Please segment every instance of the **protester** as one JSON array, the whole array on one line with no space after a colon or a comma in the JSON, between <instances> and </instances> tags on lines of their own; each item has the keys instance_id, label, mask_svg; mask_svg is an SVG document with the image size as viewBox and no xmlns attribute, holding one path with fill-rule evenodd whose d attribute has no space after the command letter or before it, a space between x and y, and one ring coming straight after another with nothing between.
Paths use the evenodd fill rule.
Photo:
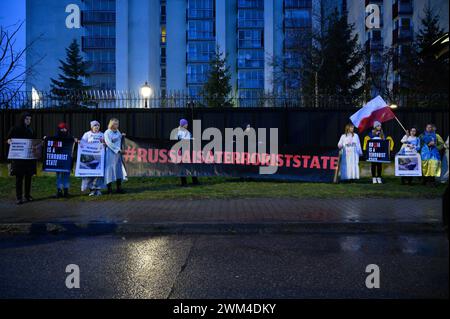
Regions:
<instances>
[{"instance_id":1,"label":"protester","mask_svg":"<svg viewBox=\"0 0 450 319\"><path fill-rule=\"evenodd\" d=\"M447 137L447 139L445 143L444 144L445 151L442 162L442 168L441 177L440 179L441 183L445 183L449 181L449 137Z\"/></svg>"},{"instance_id":2,"label":"protester","mask_svg":"<svg viewBox=\"0 0 450 319\"><path fill-rule=\"evenodd\" d=\"M354 180L359 179L360 175L359 168L359 158L362 154L361 143L358 135L354 131L354 124L347 124L345 127L345 132L341 137L338 143L338 147L341 151L341 159L340 164L341 180Z\"/></svg>"},{"instance_id":3,"label":"protester","mask_svg":"<svg viewBox=\"0 0 450 319\"><path fill-rule=\"evenodd\" d=\"M441 136L436 133L436 128L434 124L429 123L426 126L424 133L419 136L420 140L421 150L420 150L422 162L422 168L423 184L431 184L435 185L435 178L440 177L441 173L441 159L440 152L444 147L444 142Z\"/></svg>"},{"instance_id":4,"label":"protester","mask_svg":"<svg viewBox=\"0 0 450 319\"><path fill-rule=\"evenodd\" d=\"M192 137L191 133L187 130L188 126L188 121L185 119L181 119L179 123L179 125L177 135L177 139L180 140L190 140L193 138ZM181 186L185 187L186 185L187 187L187 178L186 176L182 176L180 177L181 181ZM200 184L198 179L196 176L192 176L192 184L194 185L198 185Z\"/></svg>"},{"instance_id":5,"label":"protester","mask_svg":"<svg viewBox=\"0 0 450 319\"><path fill-rule=\"evenodd\" d=\"M122 181L126 179L126 172L123 163L121 150L122 144L122 138L126 135L119 131L119 120L114 118L109 121L108 130L104 134L104 140L106 145L105 158L105 168L104 181L106 184L108 189L107 193L112 195L112 183L116 182L117 189L117 193L124 194L125 192L122 187Z\"/></svg>"},{"instance_id":6,"label":"protester","mask_svg":"<svg viewBox=\"0 0 450 319\"><path fill-rule=\"evenodd\" d=\"M58 198L65 197L69 197L70 179L71 172L56 172L56 186L57 190L56 197ZM57 132L54 138L60 140L64 140L68 142L77 142L77 140L69 134L67 123L62 122L57 125Z\"/></svg>"},{"instance_id":7,"label":"protester","mask_svg":"<svg viewBox=\"0 0 450 319\"><path fill-rule=\"evenodd\" d=\"M373 184L377 184L377 183L381 184L383 183L382 176L382 163L376 162L372 162L371 164L371 168L372 180ZM385 136L380 122L379 121L375 121L373 126L373 130L369 133L369 138L372 139L376 140L378 139L385 140Z\"/></svg>"},{"instance_id":8,"label":"protester","mask_svg":"<svg viewBox=\"0 0 450 319\"><path fill-rule=\"evenodd\" d=\"M29 202L33 200L31 193L32 176L36 174L36 160L32 159L17 159L11 161L10 175L16 177L16 203L19 205L24 203L23 190L25 194L25 201ZM17 125L11 128L7 136L8 144L11 144L11 139L17 138L20 139L35 139L36 135L31 126L32 117L30 113L26 112L21 114ZM24 180L25 182L25 188L24 185Z\"/></svg>"},{"instance_id":9,"label":"protester","mask_svg":"<svg viewBox=\"0 0 450 319\"><path fill-rule=\"evenodd\" d=\"M102 195L101 190L104 185L104 179L101 177L83 177L82 180L81 191L83 192L89 189L90 191L89 196L98 196ZM90 122L91 130L85 133L84 134L81 140L86 143L104 143L104 134L100 130L100 123L95 120Z\"/></svg>"},{"instance_id":10,"label":"protester","mask_svg":"<svg viewBox=\"0 0 450 319\"><path fill-rule=\"evenodd\" d=\"M402 145L400 150L398 154L401 155L410 155L417 154L418 151L420 151L420 140L417 136L417 128L413 126L408 130L405 133L405 134L401 140ZM411 176L402 176L401 179L402 185L407 184L412 185L413 177Z\"/></svg>"}]
</instances>

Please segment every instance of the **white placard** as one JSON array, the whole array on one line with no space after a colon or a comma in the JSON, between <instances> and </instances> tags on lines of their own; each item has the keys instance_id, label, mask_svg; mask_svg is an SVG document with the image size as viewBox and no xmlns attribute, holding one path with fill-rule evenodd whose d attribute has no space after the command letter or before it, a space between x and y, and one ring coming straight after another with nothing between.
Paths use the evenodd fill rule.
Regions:
<instances>
[{"instance_id":1,"label":"white placard","mask_svg":"<svg viewBox=\"0 0 450 319\"><path fill-rule=\"evenodd\" d=\"M104 160L105 150L104 145L100 142L96 142L90 143L82 140L78 145L77 160L75 174L76 177L104 177Z\"/></svg>"},{"instance_id":2,"label":"white placard","mask_svg":"<svg viewBox=\"0 0 450 319\"><path fill-rule=\"evenodd\" d=\"M40 159L42 151L42 141L37 139L24 139L12 138L9 147L8 160L15 160L19 159L26 160Z\"/></svg>"},{"instance_id":3,"label":"white placard","mask_svg":"<svg viewBox=\"0 0 450 319\"><path fill-rule=\"evenodd\" d=\"M422 176L422 170L421 159L420 154L416 153L415 154L395 155L395 176L406 176L404 177L413 176Z\"/></svg>"}]
</instances>

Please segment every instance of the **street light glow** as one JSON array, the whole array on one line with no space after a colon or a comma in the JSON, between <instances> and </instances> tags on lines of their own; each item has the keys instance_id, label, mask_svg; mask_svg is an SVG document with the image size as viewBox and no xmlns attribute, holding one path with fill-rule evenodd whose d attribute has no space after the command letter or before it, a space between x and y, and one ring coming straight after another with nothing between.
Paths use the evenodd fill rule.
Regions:
<instances>
[{"instance_id":1,"label":"street light glow","mask_svg":"<svg viewBox=\"0 0 450 319\"><path fill-rule=\"evenodd\" d=\"M390 107L391 109L395 109L399 106L396 104L391 104Z\"/></svg>"},{"instance_id":2,"label":"street light glow","mask_svg":"<svg viewBox=\"0 0 450 319\"><path fill-rule=\"evenodd\" d=\"M151 97L153 93L152 89L151 88L146 81L145 83L141 88L141 94L143 98L147 99Z\"/></svg>"}]
</instances>

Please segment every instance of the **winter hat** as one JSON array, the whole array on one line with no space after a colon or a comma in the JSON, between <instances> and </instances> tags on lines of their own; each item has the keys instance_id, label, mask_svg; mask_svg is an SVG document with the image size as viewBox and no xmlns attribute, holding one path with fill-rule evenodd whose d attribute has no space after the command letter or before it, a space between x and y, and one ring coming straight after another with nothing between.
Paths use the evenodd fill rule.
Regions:
<instances>
[{"instance_id":1,"label":"winter hat","mask_svg":"<svg viewBox=\"0 0 450 319\"><path fill-rule=\"evenodd\" d=\"M59 130L66 129L68 129L68 127L66 123L64 122L60 122L57 127Z\"/></svg>"},{"instance_id":2,"label":"winter hat","mask_svg":"<svg viewBox=\"0 0 450 319\"><path fill-rule=\"evenodd\" d=\"M381 126L381 123L378 121L374 121L373 128L376 128L377 126Z\"/></svg>"},{"instance_id":3,"label":"winter hat","mask_svg":"<svg viewBox=\"0 0 450 319\"><path fill-rule=\"evenodd\" d=\"M95 126L100 126L100 123L98 121L94 120L90 122L90 127L93 128Z\"/></svg>"},{"instance_id":4,"label":"winter hat","mask_svg":"<svg viewBox=\"0 0 450 319\"><path fill-rule=\"evenodd\" d=\"M180 127L182 127L188 124L188 121L185 119L181 119L179 123L180 125Z\"/></svg>"}]
</instances>

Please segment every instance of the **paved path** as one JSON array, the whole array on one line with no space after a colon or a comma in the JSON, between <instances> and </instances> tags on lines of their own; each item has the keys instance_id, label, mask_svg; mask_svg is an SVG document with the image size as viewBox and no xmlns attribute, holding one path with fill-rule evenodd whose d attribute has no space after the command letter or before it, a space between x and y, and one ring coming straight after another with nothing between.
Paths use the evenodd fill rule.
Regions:
<instances>
[{"instance_id":1,"label":"paved path","mask_svg":"<svg viewBox=\"0 0 450 319\"><path fill-rule=\"evenodd\" d=\"M107 224L124 227L144 227L150 225L160 227L164 225L240 225L277 224L281 225L298 224L319 225L351 224L355 225L368 224L431 224L440 225L442 212L441 200L436 199L280 199L267 199L203 200L162 200L140 201L95 201L89 202L39 201L19 206L9 202L0 202L0 226L16 224L40 224L47 223L72 224L84 227L94 224Z\"/></svg>"}]
</instances>

